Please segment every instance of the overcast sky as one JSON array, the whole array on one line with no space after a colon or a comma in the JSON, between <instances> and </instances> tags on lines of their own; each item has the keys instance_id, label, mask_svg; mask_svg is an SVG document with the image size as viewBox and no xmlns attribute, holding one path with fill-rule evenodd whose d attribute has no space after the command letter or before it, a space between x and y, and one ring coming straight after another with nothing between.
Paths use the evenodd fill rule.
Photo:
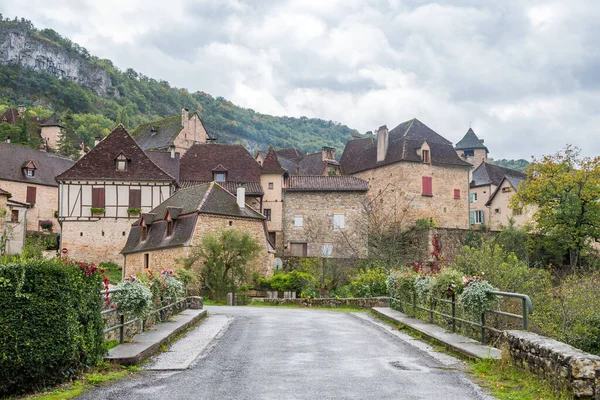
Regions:
<instances>
[{"instance_id":1,"label":"overcast sky","mask_svg":"<svg viewBox=\"0 0 600 400\"><path fill-rule=\"evenodd\" d=\"M0 0L0 10L5 16L29 18L38 28L52 28L102 58L109 58L122 70L130 67L153 78L168 80L172 85L227 98L236 104L274 115L305 116L337 121L364 132L385 124L390 128L415 117L456 144L471 125L495 158L526 158L554 152L569 142L582 148L587 156L600 154L600 0L504 0L500 1L460 0L419 1L415 0L254 0L82 0Z\"/></svg>"}]
</instances>

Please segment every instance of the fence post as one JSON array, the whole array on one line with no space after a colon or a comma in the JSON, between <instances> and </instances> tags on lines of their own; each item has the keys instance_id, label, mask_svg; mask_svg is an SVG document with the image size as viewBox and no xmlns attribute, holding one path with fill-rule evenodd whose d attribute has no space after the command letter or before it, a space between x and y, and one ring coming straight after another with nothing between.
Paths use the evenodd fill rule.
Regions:
<instances>
[{"instance_id":1,"label":"fence post","mask_svg":"<svg viewBox=\"0 0 600 400\"><path fill-rule=\"evenodd\" d=\"M485 310L482 314L481 319L481 343L484 344L485 344L485 325L486 321Z\"/></svg>"},{"instance_id":2,"label":"fence post","mask_svg":"<svg viewBox=\"0 0 600 400\"><path fill-rule=\"evenodd\" d=\"M455 297L455 293L452 293L451 299L452 303L451 302L452 314L452 332L455 333L456 331L456 308Z\"/></svg>"},{"instance_id":3,"label":"fence post","mask_svg":"<svg viewBox=\"0 0 600 400\"><path fill-rule=\"evenodd\" d=\"M125 320L124 318L124 314L120 314L120 325L121 325L119 329L119 343L122 344L124 343L124 324Z\"/></svg>"},{"instance_id":4,"label":"fence post","mask_svg":"<svg viewBox=\"0 0 600 400\"><path fill-rule=\"evenodd\" d=\"M434 302L433 298L430 298L429 303L430 301L430 323L433 324L434 322L433 314L434 306Z\"/></svg>"},{"instance_id":5,"label":"fence post","mask_svg":"<svg viewBox=\"0 0 600 400\"><path fill-rule=\"evenodd\" d=\"M522 302L523 322L523 328L526 332L528 329L528 314L527 303L526 298L522 298Z\"/></svg>"},{"instance_id":6,"label":"fence post","mask_svg":"<svg viewBox=\"0 0 600 400\"><path fill-rule=\"evenodd\" d=\"M413 317L415 318L417 317L416 310L417 303L416 292L413 292L413 303L412 301L413 309Z\"/></svg>"}]
</instances>

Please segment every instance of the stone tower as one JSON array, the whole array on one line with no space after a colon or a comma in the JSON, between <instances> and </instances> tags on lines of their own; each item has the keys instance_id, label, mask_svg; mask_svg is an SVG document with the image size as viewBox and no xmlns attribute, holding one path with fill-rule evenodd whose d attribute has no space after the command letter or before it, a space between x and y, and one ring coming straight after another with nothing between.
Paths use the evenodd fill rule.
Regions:
<instances>
[{"instance_id":1,"label":"stone tower","mask_svg":"<svg viewBox=\"0 0 600 400\"><path fill-rule=\"evenodd\" d=\"M487 162L489 152L487 148L484 144L484 140L477 137L477 136L470 127L469 129L463 138L456 144L455 149L459 157L472 164L473 164L474 168L478 167L483 162Z\"/></svg>"}]
</instances>

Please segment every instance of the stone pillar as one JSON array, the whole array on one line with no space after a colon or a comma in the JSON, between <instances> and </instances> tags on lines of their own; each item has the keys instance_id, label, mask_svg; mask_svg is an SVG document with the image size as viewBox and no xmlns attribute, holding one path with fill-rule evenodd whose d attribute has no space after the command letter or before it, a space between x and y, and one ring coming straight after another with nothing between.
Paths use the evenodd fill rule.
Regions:
<instances>
[{"instance_id":1,"label":"stone pillar","mask_svg":"<svg viewBox=\"0 0 600 400\"><path fill-rule=\"evenodd\" d=\"M230 292L230 293L227 294L227 306L233 306L237 305L237 295L234 295L236 294Z\"/></svg>"},{"instance_id":2,"label":"stone pillar","mask_svg":"<svg viewBox=\"0 0 600 400\"><path fill-rule=\"evenodd\" d=\"M203 298L199 296L191 296L189 297L188 298L188 305L190 309L203 309Z\"/></svg>"}]
</instances>

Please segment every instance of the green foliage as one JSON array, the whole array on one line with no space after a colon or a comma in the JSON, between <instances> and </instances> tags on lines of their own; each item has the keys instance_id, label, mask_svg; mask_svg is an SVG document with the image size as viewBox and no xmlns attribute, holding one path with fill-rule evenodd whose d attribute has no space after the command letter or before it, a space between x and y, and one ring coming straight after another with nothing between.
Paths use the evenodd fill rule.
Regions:
<instances>
[{"instance_id":1,"label":"green foliage","mask_svg":"<svg viewBox=\"0 0 600 400\"><path fill-rule=\"evenodd\" d=\"M62 155L76 160L81 156L81 137L78 136L75 130L74 118L72 112L68 111L64 116L62 122L63 127L60 133L58 143L57 152Z\"/></svg>"},{"instance_id":2,"label":"green foliage","mask_svg":"<svg viewBox=\"0 0 600 400\"><path fill-rule=\"evenodd\" d=\"M48 250L58 250L58 238L57 234L48 233L40 232L27 232L23 249L22 254L24 258L42 258L42 252Z\"/></svg>"},{"instance_id":3,"label":"green foliage","mask_svg":"<svg viewBox=\"0 0 600 400\"><path fill-rule=\"evenodd\" d=\"M0 326L3 332L0 336L0 397L37 389L74 378L85 369L94 366L101 360L105 350L104 344L103 321L100 314L102 303L99 293L102 288L102 277L94 268L64 263L58 260L0 259Z\"/></svg>"},{"instance_id":4,"label":"green foliage","mask_svg":"<svg viewBox=\"0 0 600 400\"><path fill-rule=\"evenodd\" d=\"M493 306L497 304L497 296L488 292L496 290L490 283L482 279L478 279L474 277L471 280L463 290L462 294L458 297L458 302L466 313L473 317L476 321L480 318L484 312L493 308Z\"/></svg>"},{"instance_id":5,"label":"green foliage","mask_svg":"<svg viewBox=\"0 0 600 400\"><path fill-rule=\"evenodd\" d=\"M361 269L357 274L353 276L348 286L352 297L362 298L363 297L371 297L388 296L386 281L387 276L383 268L374 268L372 269Z\"/></svg>"},{"instance_id":6,"label":"green foliage","mask_svg":"<svg viewBox=\"0 0 600 400\"><path fill-rule=\"evenodd\" d=\"M103 262L98 265L98 267L105 275L108 279L110 284L117 284L122 281L122 268L118 264L111 262Z\"/></svg>"},{"instance_id":7,"label":"green foliage","mask_svg":"<svg viewBox=\"0 0 600 400\"><path fill-rule=\"evenodd\" d=\"M514 160L510 159L510 160L505 159L495 160L491 158L487 160L491 164L497 165L503 167L523 172L525 172L530 164L529 162L523 159Z\"/></svg>"},{"instance_id":8,"label":"green foliage","mask_svg":"<svg viewBox=\"0 0 600 400\"><path fill-rule=\"evenodd\" d=\"M259 287L264 290L292 291L300 293L308 289L314 289L316 280L311 274L295 270L288 273L285 273L277 270L272 277L268 279L261 277L258 278L257 282Z\"/></svg>"},{"instance_id":9,"label":"green foliage","mask_svg":"<svg viewBox=\"0 0 600 400\"><path fill-rule=\"evenodd\" d=\"M99 208L91 207L90 210L91 213L94 214L104 214L105 210L105 208Z\"/></svg>"},{"instance_id":10,"label":"green foliage","mask_svg":"<svg viewBox=\"0 0 600 400\"><path fill-rule=\"evenodd\" d=\"M416 300L421 304L426 304L430 300L433 295L433 289L436 284L436 278L431 275L425 275L416 278L414 284L416 296Z\"/></svg>"},{"instance_id":11,"label":"green foliage","mask_svg":"<svg viewBox=\"0 0 600 400\"><path fill-rule=\"evenodd\" d=\"M130 314L137 317L144 317L148 315L152 308L152 292L142 281L135 279L128 278L120 283L116 286L117 291L111 295L111 303L117 307L118 307L120 312Z\"/></svg>"},{"instance_id":12,"label":"green foliage","mask_svg":"<svg viewBox=\"0 0 600 400\"><path fill-rule=\"evenodd\" d=\"M141 212L141 208L128 208L127 211L128 214L133 215L139 215Z\"/></svg>"},{"instance_id":13,"label":"green foliage","mask_svg":"<svg viewBox=\"0 0 600 400\"><path fill-rule=\"evenodd\" d=\"M451 294L460 295L465 287L463 282L464 276L461 272L451 268L443 268L436 276L436 281L433 290L438 297L450 297L453 295Z\"/></svg>"},{"instance_id":14,"label":"green foliage","mask_svg":"<svg viewBox=\"0 0 600 400\"><path fill-rule=\"evenodd\" d=\"M411 269L406 268L404 269L391 271L391 272L386 280L387 287L391 297L399 299L407 299L412 301L415 293L415 281L418 276L418 274Z\"/></svg>"}]
</instances>

